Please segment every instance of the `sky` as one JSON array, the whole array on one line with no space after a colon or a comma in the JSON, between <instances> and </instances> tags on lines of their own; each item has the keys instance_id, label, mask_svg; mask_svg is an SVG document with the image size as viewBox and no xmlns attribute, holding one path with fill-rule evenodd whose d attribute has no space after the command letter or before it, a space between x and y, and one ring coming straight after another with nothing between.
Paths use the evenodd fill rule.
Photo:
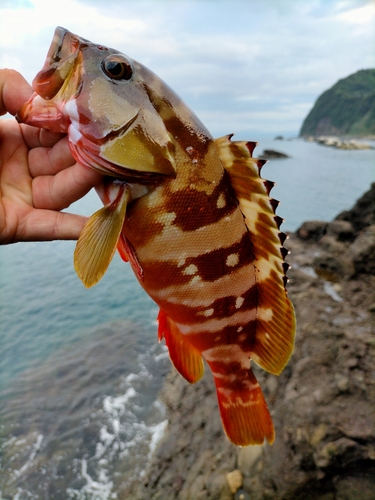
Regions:
<instances>
[{"instance_id":1,"label":"sky","mask_svg":"<svg viewBox=\"0 0 375 500\"><path fill-rule=\"evenodd\" d=\"M236 138L254 140L281 134L287 137L297 136L304 119L321 93L341 79L361 69L375 68L375 0L130 0L9 0L0 0L0 67L16 68L30 82L43 65L56 26L60 25L91 41L117 49L147 66L168 83L197 114L214 136L236 133Z\"/></svg>"}]
</instances>

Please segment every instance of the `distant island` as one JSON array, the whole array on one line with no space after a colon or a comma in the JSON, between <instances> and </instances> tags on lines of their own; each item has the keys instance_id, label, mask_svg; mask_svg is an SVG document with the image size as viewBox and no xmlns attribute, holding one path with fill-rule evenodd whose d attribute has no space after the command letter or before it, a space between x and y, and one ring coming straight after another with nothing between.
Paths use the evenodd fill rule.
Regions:
<instances>
[{"instance_id":1,"label":"distant island","mask_svg":"<svg viewBox=\"0 0 375 500\"><path fill-rule=\"evenodd\" d=\"M299 134L301 137L334 136L349 136L354 137L375 136L375 69L369 69L365 70L361 70L345 78L340 80L332 87L321 94L312 109L307 116L304 121Z\"/></svg>"}]
</instances>

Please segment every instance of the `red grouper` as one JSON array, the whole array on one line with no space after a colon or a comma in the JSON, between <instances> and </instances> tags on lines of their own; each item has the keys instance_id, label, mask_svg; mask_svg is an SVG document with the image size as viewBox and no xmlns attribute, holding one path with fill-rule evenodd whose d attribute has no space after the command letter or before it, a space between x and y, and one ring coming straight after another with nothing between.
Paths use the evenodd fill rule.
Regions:
<instances>
[{"instance_id":1,"label":"red grouper","mask_svg":"<svg viewBox=\"0 0 375 500\"><path fill-rule=\"evenodd\" d=\"M264 162L251 157L256 143L231 141L231 136L214 139L196 116L166 84L147 68L116 50L95 44L58 26L43 68L33 80L34 94L17 115L19 122L67 133L72 154L82 166L92 168L103 174L103 183L97 190L104 206L88 220L77 243L74 258L76 272L87 288L95 285L104 274L117 248L122 258L130 263L139 283L160 308L158 319L158 336L165 339L172 362L181 375L192 384L203 376L205 360L213 373L223 426L229 439L237 445L261 444L266 439L272 444L275 436L272 420L262 392L250 366L251 360L272 374L281 374L293 350L295 327L294 310L285 290L287 264L283 261L287 251L283 246L285 235L279 230L282 219L274 214L278 203L269 196L273 183L260 178L260 170Z\"/></svg>"}]
</instances>

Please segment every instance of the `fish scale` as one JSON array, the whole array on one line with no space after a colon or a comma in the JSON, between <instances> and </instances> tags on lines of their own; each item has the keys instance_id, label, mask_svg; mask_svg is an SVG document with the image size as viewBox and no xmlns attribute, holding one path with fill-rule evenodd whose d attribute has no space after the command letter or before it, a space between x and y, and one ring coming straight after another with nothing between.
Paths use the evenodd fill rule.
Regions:
<instances>
[{"instance_id":1,"label":"fish scale","mask_svg":"<svg viewBox=\"0 0 375 500\"><path fill-rule=\"evenodd\" d=\"M58 27L44 66L33 82L35 93L18 113L18 121L67 133L72 153L80 165L98 170L105 176L97 191L105 206L90 217L77 243L74 262L77 273L87 287L95 285L106 271L116 247L124 260L129 261L140 284L160 308L158 319L158 337L165 340L173 365L192 384L203 376L204 359L214 375L223 427L229 439L237 445L262 444L265 438L272 444L275 437L273 424L263 394L251 368L251 360L273 374L280 374L293 350L295 327L294 311L285 289L287 264L283 261L288 251L283 247L285 235L280 232L281 218L274 214L278 203L269 196L273 184L259 176L264 162L251 157L256 143L232 141L232 135L214 139L196 116L166 84L147 68L116 50L92 43Z\"/></svg>"}]
</instances>

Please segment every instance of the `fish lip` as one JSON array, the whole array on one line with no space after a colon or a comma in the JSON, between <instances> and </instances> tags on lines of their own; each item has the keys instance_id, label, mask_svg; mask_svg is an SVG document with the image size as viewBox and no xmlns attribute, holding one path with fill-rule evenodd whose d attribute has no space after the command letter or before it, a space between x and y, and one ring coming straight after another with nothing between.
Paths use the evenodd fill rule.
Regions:
<instances>
[{"instance_id":1,"label":"fish lip","mask_svg":"<svg viewBox=\"0 0 375 500\"><path fill-rule=\"evenodd\" d=\"M28 101L22 105L16 114L15 117L18 122L33 126L40 128L46 128L53 131L66 133L70 124L70 120L66 119L62 110L56 101L48 101L44 99L35 92Z\"/></svg>"},{"instance_id":2,"label":"fish lip","mask_svg":"<svg viewBox=\"0 0 375 500\"><path fill-rule=\"evenodd\" d=\"M78 97L82 90L83 68L80 51L80 39L65 29L57 28L43 68L35 77L32 86L35 92L30 98L17 112L16 119L20 123L47 129L57 132L67 133L72 119L65 111L66 104Z\"/></svg>"},{"instance_id":3,"label":"fish lip","mask_svg":"<svg viewBox=\"0 0 375 500\"><path fill-rule=\"evenodd\" d=\"M70 69L74 67L80 51L81 39L66 29L58 26L55 30L53 39L51 44L43 67L34 78L32 84L34 91L46 100L53 99L59 93L65 82Z\"/></svg>"}]
</instances>

